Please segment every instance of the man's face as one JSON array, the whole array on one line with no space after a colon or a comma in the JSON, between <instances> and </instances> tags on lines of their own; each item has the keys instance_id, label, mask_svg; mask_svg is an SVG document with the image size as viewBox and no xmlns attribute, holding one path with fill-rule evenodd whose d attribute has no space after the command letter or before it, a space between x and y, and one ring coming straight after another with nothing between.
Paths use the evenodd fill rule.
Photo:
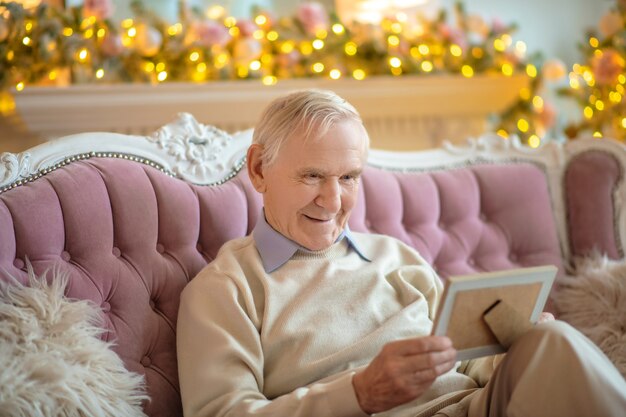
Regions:
<instances>
[{"instance_id":1,"label":"man's face","mask_svg":"<svg viewBox=\"0 0 626 417\"><path fill-rule=\"evenodd\" d=\"M266 219L273 228L305 248L312 250L322 250L332 245L342 231L356 202L361 172L366 161L367 149L366 133L361 124L347 120L334 124L323 137L304 141L296 137L286 141L273 164L268 167L263 167L261 178L254 182L257 190L263 193Z\"/></svg>"}]
</instances>

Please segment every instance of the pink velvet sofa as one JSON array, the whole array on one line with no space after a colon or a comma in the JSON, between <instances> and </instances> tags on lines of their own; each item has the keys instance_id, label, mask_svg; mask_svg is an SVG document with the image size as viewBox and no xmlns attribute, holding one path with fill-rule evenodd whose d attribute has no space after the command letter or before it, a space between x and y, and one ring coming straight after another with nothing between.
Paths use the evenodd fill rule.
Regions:
<instances>
[{"instance_id":1,"label":"pink velvet sofa","mask_svg":"<svg viewBox=\"0 0 626 417\"><path fill-rule=\"evenodd\" d=\"M25 281L27 258L38 274L55 265L71 274L67 297L91 300L102 308L108 339L116 342L115 349L128 369L144 375L151 400L144 405L148 416L182 416L178 387L175 345L176 322L180 291L215 255L224 242L251 232L261 211L261 199L250 186L243 160L251 135L249 131L231 135L198 123L185 113L176 121L148 137L103 133L89 133L63 138L20 154L1 154L0 172L0 280L14 275ZM573 258L597 250L615 259L623 258L626 233L624 210L626 152L623 145L607 140L583 140L566 144L551 144L535 151L495 136L485 136L464 146L412 153L372 151L363 178L358 205L349 221L352 230L392 235L416 248L435 267L443 279L452 275L546 264L558 265L561 274L566 274Z\"/></svg>"}]
</instances>

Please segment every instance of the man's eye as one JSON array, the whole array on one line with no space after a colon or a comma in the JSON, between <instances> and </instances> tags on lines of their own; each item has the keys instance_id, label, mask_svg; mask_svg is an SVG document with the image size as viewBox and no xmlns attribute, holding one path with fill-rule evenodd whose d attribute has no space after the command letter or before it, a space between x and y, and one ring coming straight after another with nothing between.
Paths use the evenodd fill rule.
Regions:
<instances>
[{"instance_id":1,"label":"man's eye","mask_svg":"<svg viewBox=\"0 0 626 417\"><path fill-rule=\"evenodd\" d=\"M357 177L353 175L345 175L340 178L340 179L345 182L353 182L357 180Z\"/></svg>"}]
</instances>

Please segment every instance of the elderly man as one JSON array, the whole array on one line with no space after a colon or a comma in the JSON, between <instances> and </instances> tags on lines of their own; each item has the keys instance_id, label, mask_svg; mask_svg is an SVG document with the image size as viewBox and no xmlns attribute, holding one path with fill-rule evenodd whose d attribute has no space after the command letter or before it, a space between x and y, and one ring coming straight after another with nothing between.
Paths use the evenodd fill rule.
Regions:
<instances>
[{"instance_id":1,"label":"elderly man","mask_svg":"<svg viewBox=\"0 0 626 417\"><path fill-rule=\"evenodd\" d=\"M294 93L276 100L264 111L247 154L247 168L253 186L263 195L264 211L251 235L224 244L215 260L199 273L183 291L178 321L177 340L181 394L185 416L310 416L325 417L361 416L376 413L388 416L623 416L626 409L626 383L605 356L577 331L558 321L540 324L519 338L506 355L456 363L454 348L448 338L430 336L433 316L443 287L433 270L414 249L388 236L350 232L347 221L357 200L359 181L368 153L368 135L355 108L332 92L312 90Z\"/></svg>"}]
</instances>

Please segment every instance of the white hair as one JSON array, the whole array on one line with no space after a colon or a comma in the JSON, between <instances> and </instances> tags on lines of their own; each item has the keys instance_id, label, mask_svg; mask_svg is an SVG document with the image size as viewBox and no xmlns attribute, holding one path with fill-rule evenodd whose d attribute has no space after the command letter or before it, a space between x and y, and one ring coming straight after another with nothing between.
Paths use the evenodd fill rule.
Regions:
<instances>
[{"instance_id":1,"label":"white hair","mask_svg":"<svg viewBox=\"0 0 626 417\"><path fill-rule=\"evenodd\" d=\"M322 137L336 123L349 120L362 124L361 116L352 105L332 91L313 89L298 91L275 99L265 108L254 130L252 142L263 146L262 161L264 165L269 166L275 161L282 146L285 142L295 136L305 141L309 139ZM369 138L366 133L367 146L369 146Z\"/></svg>"}]
</instances>

